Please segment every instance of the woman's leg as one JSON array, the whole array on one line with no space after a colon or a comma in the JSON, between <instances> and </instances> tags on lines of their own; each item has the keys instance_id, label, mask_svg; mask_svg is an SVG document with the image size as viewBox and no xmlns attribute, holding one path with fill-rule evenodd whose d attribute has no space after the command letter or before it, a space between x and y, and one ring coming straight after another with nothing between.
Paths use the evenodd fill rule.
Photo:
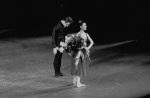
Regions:
<instances>
[{"instance_id":1,"label":"woman's leg","mask_svg":"<svg viewBox=\"0 0 150 98\"><path fill-rule=\"evenodd\" d=\"M77 81L75 74L73 77L73 84L76 85Z\"/></svg>"},{"instance_id":2,"label":"woman's leg","mask_svg":"<svg viewBox=\"0 0 150 98\"><path fill-rule=\"evenodd\" d=\"M81 84L80 79L82 78L78 76L76 77L77 81L77 87L84 87L85 85L86 84Z\"/></svg>"}]
</instances>

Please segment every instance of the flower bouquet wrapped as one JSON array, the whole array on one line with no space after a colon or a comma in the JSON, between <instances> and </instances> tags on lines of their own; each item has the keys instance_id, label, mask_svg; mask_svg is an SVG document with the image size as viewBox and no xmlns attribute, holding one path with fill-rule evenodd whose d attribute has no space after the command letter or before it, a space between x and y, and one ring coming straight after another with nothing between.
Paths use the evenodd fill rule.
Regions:
<instances>
[{"instance_id":1,"label":"flower bouquet wrapped","mask_svg":"<svg viewBox=\"0 0 150 98\"><path fill-rule=\"evenodd\" d=\"M73 34L75 35L67 36L66 35L65 42L66 43L60 43L60 45L64 48L67 53L75 58L76 58L76 62L75 65L78 65L80 59L81 60L82 60L83 63L84 59L84 55L87 54L90 61L89 52L90 51L86 49L86 43L84 39L78 34Z\"/></svg>"},{"instance_id":2,"label":"flower bouquet wrapped","mask_svg":"<svg viewBox=\"0 0 150 98\"><path fill-rule=\"evenodd\" d=\"M84 48L86 45L86 44L83 38L82 38L77 34L73 34L75 35L67 36L66 35L65 42L66 43L62 44L62 45L67 53L70 54L76 54L79 50Z\"/></svg>"}]
</instances>

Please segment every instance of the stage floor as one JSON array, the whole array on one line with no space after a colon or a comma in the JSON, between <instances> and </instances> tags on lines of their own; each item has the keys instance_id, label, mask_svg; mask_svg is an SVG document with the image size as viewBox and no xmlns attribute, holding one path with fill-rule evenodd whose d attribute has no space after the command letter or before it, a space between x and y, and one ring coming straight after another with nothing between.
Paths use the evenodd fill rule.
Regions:
<instances>
[{"instance_id":1,"label":"stage floor","mask_svg":"<svg viewBox=\"0 0 150 98\"><path fill-rule=\"evenodd\" d=\"M54 56L52 52L51 37L38 37L40 38L18 39L6 39L0 40L0 98L139 98L146 95L150 93L150 53L148 47L139 42L134 40L115 43L109 44L98 45L94 46L91 50L91 56L90 71L90 75L86 77L82 77L81 82L87 85L86 87L78 88L72 85L72 81L73 77L70 75L71 57L65 53L64 54L62 60L62 72L66 75L62 77L54 77L54 73L53 62Z\"/></svg>"}]
</instances>

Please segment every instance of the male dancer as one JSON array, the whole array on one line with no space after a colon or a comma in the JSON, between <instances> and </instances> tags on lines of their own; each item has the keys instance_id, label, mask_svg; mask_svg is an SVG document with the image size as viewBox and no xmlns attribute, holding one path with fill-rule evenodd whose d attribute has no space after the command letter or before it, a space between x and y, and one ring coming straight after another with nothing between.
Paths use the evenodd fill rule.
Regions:
<instances>
[{"instance_id":1,"label":"male dancer","mask_svg":"<svg viewBox=\"0 0 150 98\"><path fill-rule=\"evenodd\" d=\"M53 64L54 64L55 76L56 77L63 76L63 72L62 74L60 70L61 66L61 62L63 51L64 49L60 46L60 42L64 42L65 41L65 37L67 34L64 30L65 28L69 26L69 25L73 23L73 21L71 17L67 17L65 20L61 20L53 29L52 37L53 51L53 52L55 56Z\"/></svg>"}]
</instances>

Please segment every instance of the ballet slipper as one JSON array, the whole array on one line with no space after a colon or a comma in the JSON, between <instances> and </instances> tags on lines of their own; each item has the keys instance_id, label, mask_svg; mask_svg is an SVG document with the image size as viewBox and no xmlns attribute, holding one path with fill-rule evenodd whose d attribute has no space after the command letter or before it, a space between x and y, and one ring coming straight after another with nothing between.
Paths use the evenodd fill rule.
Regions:
<instances>
[{"instance_id":1,"label":"ballet slipper","mask_svg":"<svg viewBox=\"0 0 150 98\"><path fill-rule=\"evenodd\" d=\"M77 87L85 87L85 84L81 84L80 79L82 79L78 76L76 77L77 81Z\"/></svg>"},{"instance_id":2,"label":"ballet slipper","mask_svg":"<svg viewBox=\"0 0 150 98\"><path fill-rule=\"evenodd\" d=\"M80 87L85 87L87 85L83 84L79 83L80 84L77 84L78 89Z\"/></svg>"}]
</instances>

